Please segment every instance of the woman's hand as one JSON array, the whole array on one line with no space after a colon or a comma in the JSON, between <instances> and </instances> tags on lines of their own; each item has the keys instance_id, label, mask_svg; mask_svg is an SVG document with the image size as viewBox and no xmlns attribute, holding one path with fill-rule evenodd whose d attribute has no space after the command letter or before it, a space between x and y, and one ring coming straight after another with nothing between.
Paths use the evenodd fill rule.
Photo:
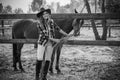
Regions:
<instances>
[{"instance_id":1,"label":"woman's hand","mask_svg":"<svg viewBox=\"0 0 120 80\"><path fill-rule=\"evenodd\" d=\"M67 42L68 39L74 35L75 34L69 34L71 35L67 35L67 36L62 38L61 40L60 38L60 42L64 43Z\"/></svg>"}]
</instances>

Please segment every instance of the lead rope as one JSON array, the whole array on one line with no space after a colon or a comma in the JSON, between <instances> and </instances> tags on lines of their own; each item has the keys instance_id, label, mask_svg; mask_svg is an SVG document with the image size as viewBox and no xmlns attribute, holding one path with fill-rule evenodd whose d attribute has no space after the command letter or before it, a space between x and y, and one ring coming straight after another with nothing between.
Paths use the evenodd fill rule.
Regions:
<instances>
[{"instance_id":1,"label":"lead rope","mask_svg":"<svg viewBox=\"0 0 120 80\"><path fill-rule=\"evenodd\" d=\"M59 45L63 44L63 41L61 41L57 43L53 46L53 49L59 47ZM68 40L70 37L74 36L74 33L70 35L61 39L61 40L64 39ZM54 22L57 27L58 25Z\"/></svg>"},{"instance_id":2,"label":"lead rope","mask_svg":"<svg viewBox=\"0 0 120 80\"><path fill-rule=\"evenodd\" d=\"M63 41L61 41L57 43L52 47L54 48L58 48L59 46L59 45L63 44ZM61 40L64 39L68 40L70 37L74 36L74 34L72 34L68 36L61 39Z\"/></svg>"}]
</instances>

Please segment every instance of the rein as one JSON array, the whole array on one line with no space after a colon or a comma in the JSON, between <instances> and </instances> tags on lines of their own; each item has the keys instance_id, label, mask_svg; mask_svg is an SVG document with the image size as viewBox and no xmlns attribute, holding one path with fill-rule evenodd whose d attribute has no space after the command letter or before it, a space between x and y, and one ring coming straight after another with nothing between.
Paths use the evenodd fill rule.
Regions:
<instances>
[{"instance_id":1,"label":"rein","mask_svg":"<svg viewBox=\"0 0 120 80\"><path fill-rule=\"evenodd\" d=\"M71 37L75 35L73 34L70 35L66 37L62 38L60 42L56 43L53 47L53 48L60 47L58 46L64 43L64 41L62 41L62 39L66 39L67 40Z\"/></svg>"}]
</instances>

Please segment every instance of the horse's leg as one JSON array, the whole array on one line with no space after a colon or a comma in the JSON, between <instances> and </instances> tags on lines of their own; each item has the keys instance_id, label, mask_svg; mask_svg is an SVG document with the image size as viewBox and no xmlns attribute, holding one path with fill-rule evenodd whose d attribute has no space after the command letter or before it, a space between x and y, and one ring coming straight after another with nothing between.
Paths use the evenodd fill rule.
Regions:
<instances>
[{"instance_id":1,"label":"horse's leg","mask_svg":"<svg viewBox=\"0 0 120 80\"><path fill-rule=\"evenodd\" d=\"M37 48L39 46L36 44L34 44L34 48Z\"/></svg>"},{"instance_id":2,"label":"horse's leg","mask_svg":"<svg viewBox=\"0 0 120 80\"><path fill-rule=\"evenodd\" d=\"M13 44L13 63L14 71L18 71L17 66L17 44Z\"/></svg>"},{"instance_id":3,"label":"horse's leg","mask_svg":"<svg viewBox=\"0 0 120 80\"><path fill-rule=\"evenodd\" d=\"M55 56L55 52L56 50L55 49L57 48L54 48L53 51L51 58L51 62L49 70L51 74L52 73L53 75L53 64Z\"/></svg>"},{"instance_id":4,"label":"horse's leg","mask_svg":"<svg viewBox=\"0 0 120 80\"><path fill-rule=\"evenodd\" d=\"M60 45L57 50L56 60L56 64L55 69L57 70L57 74L60 74L61 72L61 71L59 67L59 61L60 57L61 49L63 45Z\"/></svg>"},{"instance_id":5,"label":"horse's leg","mask_svg":"<svg viewBox=\"0 0 120 80\"><path fill-rule=\"evenodd\" d=\"M19 70L20 68L21 72L24 72L24 70L22 66L21 59L21 50L23 46L23 44L21 42L19 45L18 43L17 50L17 55L19 66Z\"/></svg>"}]
</instances>

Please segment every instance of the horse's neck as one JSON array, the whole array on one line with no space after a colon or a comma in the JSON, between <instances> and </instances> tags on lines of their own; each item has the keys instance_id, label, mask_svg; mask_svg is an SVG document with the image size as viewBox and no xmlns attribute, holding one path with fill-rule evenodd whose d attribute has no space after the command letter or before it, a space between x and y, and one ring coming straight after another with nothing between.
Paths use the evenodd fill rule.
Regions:
<instances>
[{"instance_id":1,"label":"horse's neck","mask_svg":"<svg viewBox=\"0 0 120 80\"><path fill-rule=\"evenodd\" d=\"M63 26L65 27L62 27L63 31L64 31L69 34L73 29L72 25L73 19L72 19L67 22L65 23L68 24Z\"/></svg>"},{"instance_id":2,"label":"horse's neck","mask_svg":"<svg viewBox=\"0 0 120 80\"><path fill-rule=\"evenodd\" d=\"M61 29L68 34L72 31L72 27L71 29L69 28L68 29L64 30L66 29ZM72 26L68 26L70 27Z\"/></svg>"}]
</instances>

